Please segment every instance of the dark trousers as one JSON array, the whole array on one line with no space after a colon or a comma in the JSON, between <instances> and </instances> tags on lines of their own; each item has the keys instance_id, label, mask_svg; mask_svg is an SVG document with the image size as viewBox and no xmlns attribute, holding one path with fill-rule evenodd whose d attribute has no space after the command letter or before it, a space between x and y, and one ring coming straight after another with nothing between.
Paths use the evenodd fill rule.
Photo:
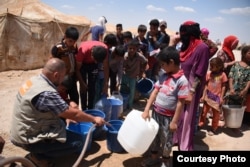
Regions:
<instances>
[{"instance_id":1,"label":"dark trousers","mask_svg":"<svg viewBox=\"0 0 250 167\"><path fill-rule=\"evenodd\" d=\"M95 86L98 73L98 68L97 64L93 63L94 64L82 64L81 71L80 71L84 82L87 84L87 91L83 93L80 93L81 101L82 110L91 109L93 109L94 105L95 90Z\"/></svg>"},{"instance_id":2,"label":"dark trousers","mask_svg":"<svg viewBox=\"0 0 250 167\"><path fill-rule=\"evenodd\" d=\"M112 95L113 91L118 91L116 90L117 80L117 72L113 72L110 68L109 72L110 84L110 95Z\"/></svg>"},{"instance_id":3,"label":"dark trousers","mask_svg":"<svg viewBox=\"0 0 250 167\"><path fill-rule=\"evenodd\" d=\"M74 153L81 152L83 145L82 137L81 135L67 130L66 132L67 134L67 138L65 143L62 143L58 141L50 139L41 141L33 144L24 145L20 145L16 143L12 143L15 145L21 147L27 151L32 153L36 155L36 157L43 159L52 159L58 157L69 155Z\"/></svg>"},{"instance_id":4,"label":"dark trousers","mask_svg":"<svg viewBox=\"0 0 250 167\"><path fill-rule=\"evenodd\" d=\"M77 82L76 77L74 74L72 77L71 75L72 83L72 87L68 88L68 93L71 101L73 101L78 104L79 104L79 95L77 87Z\"/></svg>"}]
</instances>

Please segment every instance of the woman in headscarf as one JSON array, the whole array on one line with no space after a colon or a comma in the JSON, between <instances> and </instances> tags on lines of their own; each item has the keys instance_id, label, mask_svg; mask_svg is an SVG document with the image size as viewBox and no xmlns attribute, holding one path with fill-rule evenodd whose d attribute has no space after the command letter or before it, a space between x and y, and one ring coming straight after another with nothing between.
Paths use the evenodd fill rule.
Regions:
<instances>
[{"instance_id":1,"label":"woman in headscarf","mask_svg":"<svg viewBox=\"0 0 250 167\"><path fill-rule=\"evenodd\" d=\"M186 100L186 103L179 122L178 129L174 137L174 142L178 144L179 150L186 151L191 151L194 149L193 144L193 140L195 128L196 113L199 105L199 101L205 84L205 78L208 67L210 55L209 54L209 49L207 45L200 39L200 28L198 23L191 21L186 21L181 25L179 30L180 32L180 39L182 44L180 52L181 66L183 70L185 75L189 82L189 88L190 92Z\"/></svg>"},{"instance_id":2,"label":"woman in headscarf","mask_svg":"<svg viewBox=\"0 0 250 167\"><path fill-rule=\"evenodd\" d=\"M224 66L226 74L228 75L230 71L231 66L234 65L235 61L235 57L233 51L238 45L239 41L237 37L233 35L230 35L226 37L225 36L224 41L222 47L222 49L218 51L217 56L218 57L222 59L224 63Z\"/></svg>"},{"instance_id":3,"label":"woman in headscarf","mask_svg":"<svg viewBox=\"0 0 250 167\"><path fill-rule=\"evenodd\" d=\"M94 26L90 27L90 29L81 37L81 41L85 41L87 37L91 32L92 36L92 40L95 41L99 41L103 42L103 38L104 34L106 31L106 27L105 25L107 22L106 18L103 16L102 16L98 19L98 23Z\"/></svg>"},{"instance_id":4,"label":"woman in headscarf","mask_svg":"<svg viewBox=\"0 0 250 167\"><path fill-rule=\"evenodd\" d=\"M206 28L202 28L201 31L201 39L204 40L202 41L208 45L210 54L210 58L213 57L218 50L218 48L216 44L217 43L215 43L211 40L208 38L209 34L209 30Z\"/></svg>"}]
</instances>

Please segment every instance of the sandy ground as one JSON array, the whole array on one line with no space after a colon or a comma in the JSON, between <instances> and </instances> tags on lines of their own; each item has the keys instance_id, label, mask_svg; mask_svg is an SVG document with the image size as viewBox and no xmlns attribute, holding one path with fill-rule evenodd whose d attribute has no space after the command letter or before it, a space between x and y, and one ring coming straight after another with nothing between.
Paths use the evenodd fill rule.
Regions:
<instances>
[{"instance_id":1,"label":"sandy ground","mask_svg":"<svg viewBox=\"0 0 250 167\"><path fill-rule=\"evenodd\" d=\"M0 103L0 134L6 141L6 143L1 157L21 156L25 156L27 152L13 145L9 140L10 123L13 106L13 102L18 89L21 84L27 79L32 76L40 73L41 69L25 71L14 71L0 72L0 94L1 98ZM250 150L250 127L246 126L241 126L241 133L237 134L233 133L230 129L226 128L220 128L220 133L215 136L208 136L205 129L198 131L195 137L195 150ZM85 154L84 158L81 162L80 166L84 167L88 166L109 167L113 166L122 167L122 166L129 167L135 167L140 166L140 162L143 160L142 156L134 156L127 153L111 153L107 148L105 133L100 139L93 141L91 149ZM73 156L65 157L55 160L56 166L61 167L70 167L75 162L78 155L71 155ZM137 109L142 110L145 105L145 100L141 100L136 106ZM172 150L177 150L176 146Z\"/></svg>"}]
</instances>

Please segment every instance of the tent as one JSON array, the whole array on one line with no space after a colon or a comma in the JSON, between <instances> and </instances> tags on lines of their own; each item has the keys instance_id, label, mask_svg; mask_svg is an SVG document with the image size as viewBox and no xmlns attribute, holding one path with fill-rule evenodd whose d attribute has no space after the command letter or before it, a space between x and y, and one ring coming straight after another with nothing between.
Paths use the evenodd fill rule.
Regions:
<instances>
[{"instance_id":1,"label":"tent","mask_svg":"<svg viewBox=\"0 0 250 167\"><path fill-rule=\"evenodd\" d=\"M43 3L38 0L1 0L0 3L0 71L13 70L28 70L32 69L41 68L47 60L50 54L50 50L52 46L62 39L65 31L68 26L73 26L78 29L80 34L83 33L89 29L91 21L86 18L82 16L72 16L64 14Z\"/></svg>"}]
</instances>

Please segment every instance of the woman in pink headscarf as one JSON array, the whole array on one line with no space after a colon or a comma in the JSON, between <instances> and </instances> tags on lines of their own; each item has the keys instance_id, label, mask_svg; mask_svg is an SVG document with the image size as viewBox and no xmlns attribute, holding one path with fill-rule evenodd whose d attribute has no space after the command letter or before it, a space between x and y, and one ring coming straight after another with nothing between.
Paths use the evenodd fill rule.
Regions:
<instances>
[{"instance_id":1,"label":"woman in pink headscarf","mask_svg":"<svg viewBox=\"0 0 250 167\"><path fill-rule=\"evenodd\" d=\"M186 100L186 103L179 122L178 129L174 137L174 142L178 144L179 150L186 151L193 151L193 140L195 128L196 113L198 108L199 102L205 83L205 78L208 67L210 55L209 54L209 49L207 45L200 39L200 28L198 23L191 21L185 21L180 27L180 39L182 43L180 54L181 63L181 67L183 70L185 75L189 82L189 86L190 92Z\"/></svg>"},{"instance_id":2,"label":"woman in pink headscarf","mask_svg":"<svg viewBox=\"0 0 250 167\"><path fill-rule=\"evenodd\" d=\"M206 43L208 45L210 54L210 58L213 57L218 50L218 48L216 44L211 40L208 38L209 34L209 30L206 28L202 28L201 31L201 38L205 44Z\"/></svg>"},{"instance_id":3,"label":"woman in pink headscarf","mask_svg":"<svg viewBox=\"0 0 250 167\"><path fill-rule=\"evenodd\" d=\"M226 37L225 36L224 41L222 47L222 49L218 51L217 56L218 57L222 59L224 63L225 71L227 75L229 74L231 66L234 65L235 61L235 57L233 51L238 45L239 41L237 37L233 35L230 35Z\"/></svg>"}]
</instances>

